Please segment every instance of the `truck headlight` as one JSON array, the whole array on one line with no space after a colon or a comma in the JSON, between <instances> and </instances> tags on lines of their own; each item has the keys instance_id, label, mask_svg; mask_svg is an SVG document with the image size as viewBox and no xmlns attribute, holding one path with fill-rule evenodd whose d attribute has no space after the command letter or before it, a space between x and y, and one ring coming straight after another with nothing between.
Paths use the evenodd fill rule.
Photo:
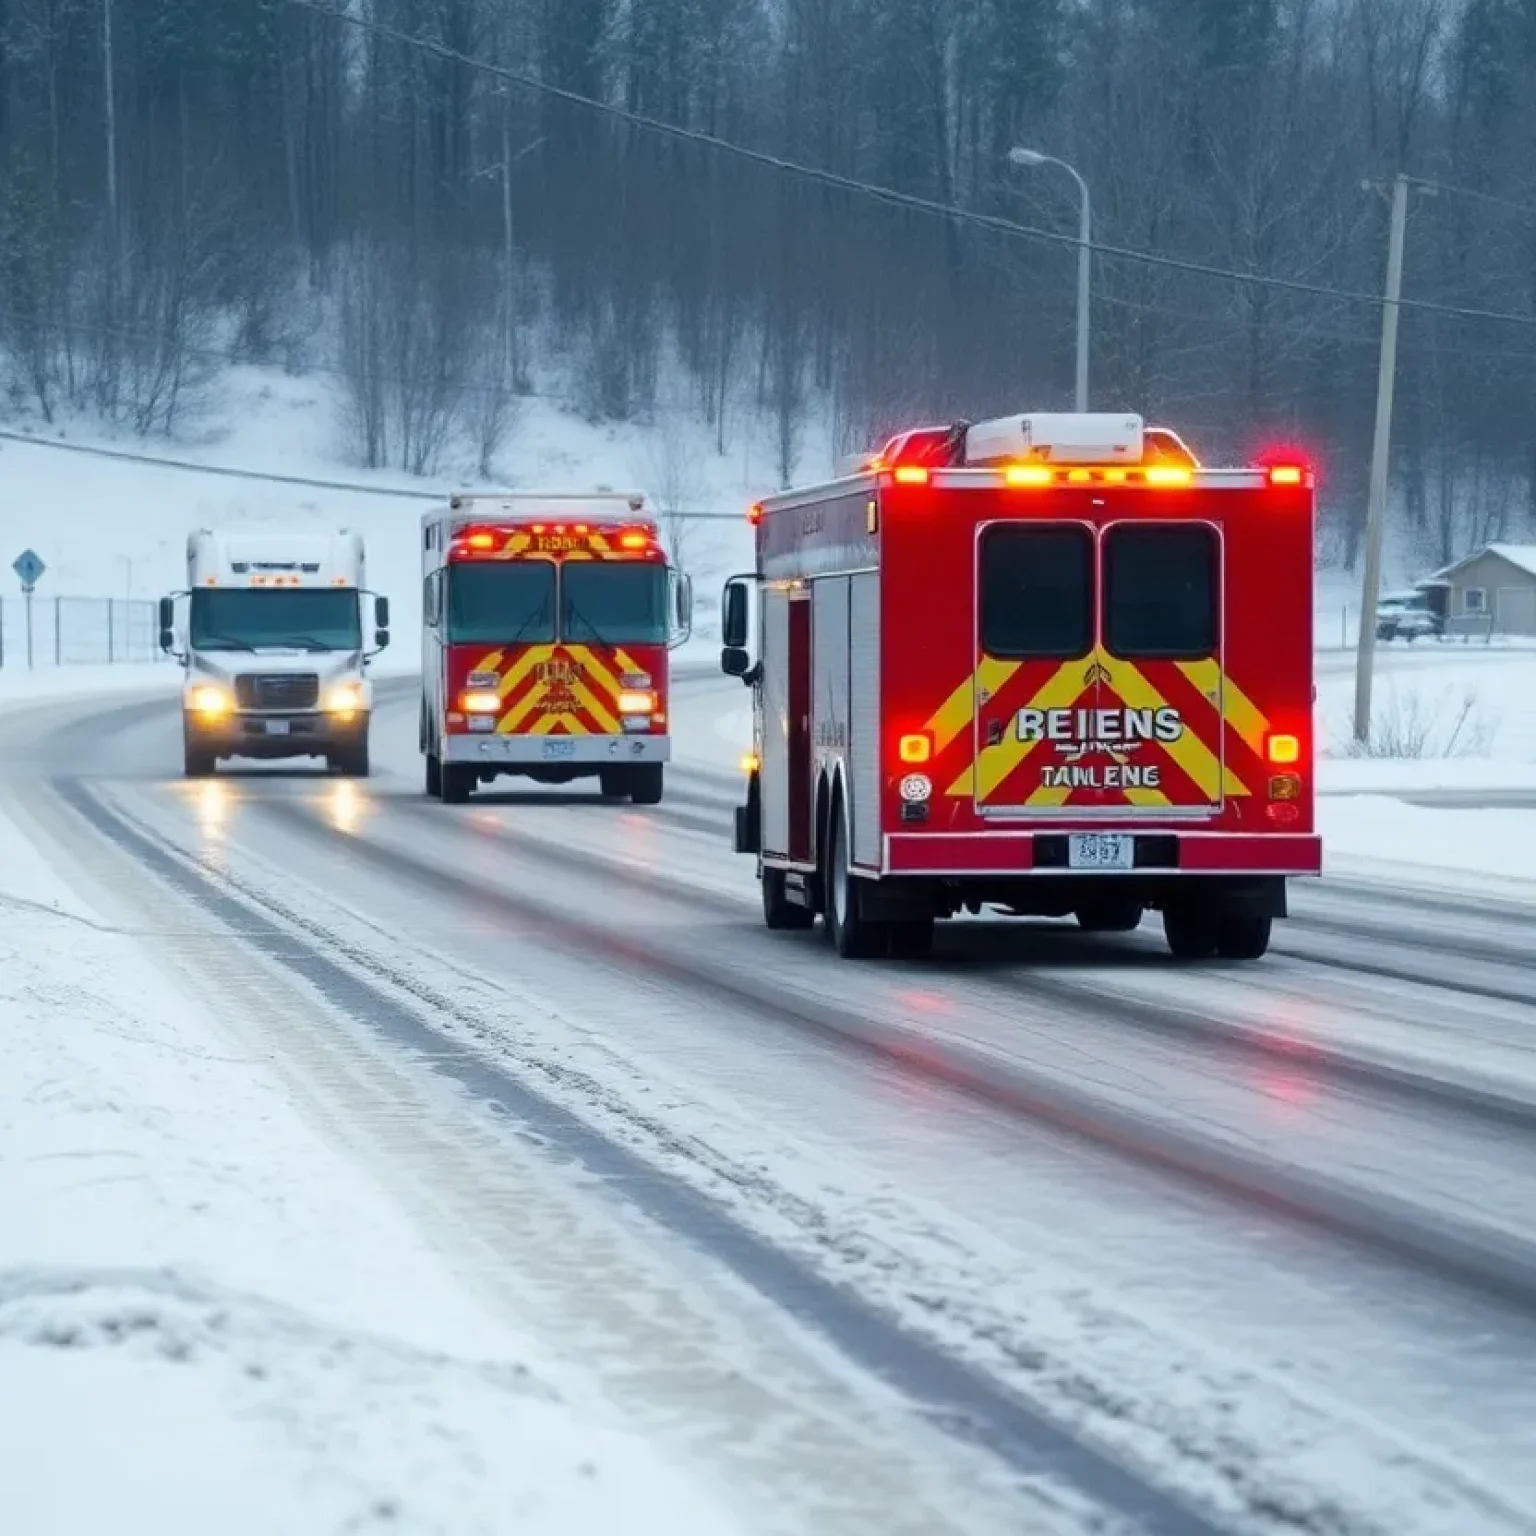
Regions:
<instances>
[{"instance_id":1,"label":"truck headlight","mask_svg":"<svg viewBox=\"0 0 1536 1536\"><path fill-rule=\"evenodd\" d=\"M326 696L326 708L329 713L350 714L361 710L364 706L363 691L360 684L353 682L343 682L332 686Z\"/></svg>"},{"instance_id":2,"label":"truck headlight","mask_svg":"<svg viewBox=\"0 0 1536 1536\"><path fill-rule=\"evenodd\" d=\"M619 713L626 716L649 715L656 710L656 695L649 690L625 689L619 692L617 701Z\"/></svg>"},{"instance_id":3,"label":"truck headlight","mask_svg":"<svg viewBox=\"0 0 1536 1536\"><path fill-rule=\"evenodd\" d=\"M211 685L200 685L190 690L186 697L187 708L193 713L210 718L228 714L233 709L233 702L229 694L222 688Z\"/></svg>"},{"instance_id":4,"label":"truck headlight","mask_svg":"<svg viewBox=\"0 0 1536 1536\"><path fill-rule=\"evenodd\" d=\"M460 707L464 714L498 714L502 705L501 694L492 690L470 690L461 694Z\"/></svg>"}]
</instances>

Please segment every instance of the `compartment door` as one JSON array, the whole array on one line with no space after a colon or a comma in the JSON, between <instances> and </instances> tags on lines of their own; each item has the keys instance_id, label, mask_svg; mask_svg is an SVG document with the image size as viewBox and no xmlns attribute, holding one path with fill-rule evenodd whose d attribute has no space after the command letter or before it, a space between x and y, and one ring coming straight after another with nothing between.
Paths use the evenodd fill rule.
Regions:
<instances>
[{"instance_id":1,"label":"compartment door","mask_svg":"<svg viewBox=\"0 0 1536 1536\"><path fill-rule=\"evenodd\" d=\"M989 817L1026 817L1082 811L1103 799L1095 788L1082 738L1098 704L1103 672L1096 646L1097 537L1093 525L1080 521L1020 521L986 523L978 532L973 798L978 814Z\"/></svg>"},{"instance_id":2,"label":"compartment door","mask_svg":"<svg viewBox=\"0 0 1536 1536\"><path fill-rule=\"evenodd\" d=\"M1118 765L1105 791L1108 805L1154 815L1209 817L1221 812L1229 793L1248 794L1227 763L1226 716L1230 701L1223 654L1224 547L1219 527L1209 521L1160 519L1109 523L1101 534L1101 723L1118 741Z\"/></svg>"}]
</instances>

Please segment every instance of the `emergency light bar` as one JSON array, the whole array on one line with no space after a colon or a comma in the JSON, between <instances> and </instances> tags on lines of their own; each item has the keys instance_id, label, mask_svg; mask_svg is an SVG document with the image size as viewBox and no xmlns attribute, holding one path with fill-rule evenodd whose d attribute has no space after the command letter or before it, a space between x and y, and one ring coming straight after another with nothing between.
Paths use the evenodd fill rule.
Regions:
<instances>
[{"instance_id":1,"label":"emergency light bar","mask_svg":"<svg viewBox=\"0 0 1536 1536\"><path fill-rule=\"evenodd\" d=\"M1035 413L994 419L969 426L965 441L965 462L976 466L1031 460L1083 465L1102 464L1136 465L1141 462L1144 450L1144 421L1138 414Z\"/></svg>"}]
</instances>

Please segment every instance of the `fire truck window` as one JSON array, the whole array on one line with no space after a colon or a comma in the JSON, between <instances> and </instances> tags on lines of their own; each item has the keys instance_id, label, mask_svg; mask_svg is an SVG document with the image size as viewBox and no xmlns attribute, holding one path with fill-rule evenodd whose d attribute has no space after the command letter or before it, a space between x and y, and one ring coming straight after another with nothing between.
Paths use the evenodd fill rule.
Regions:
<instances>
[{"instance_id":1,"label":"fire truck window","mask_svg":"<svg viewBox=\"0 0 1536 1536\"><path fill-rule=\"evenodd\" d=\"M580 644L629 644L666 645L669 637L666 569L658 564L624 561L567 562L562 571L562 638Z\"/></svg>"},{"instance_id":2,"label":"fire truck window","mask_svg":"<svg viewBox=\"0 0 1536 1536\"><path fill-rule=\"evenodd\" d=\"M448 592L448 643L483 643L498 645L519 642L549 642L555 640L554 609L555 579L553 566L547 561L509 562L459 563L450 568Z\"/></svg>"},{"instance_id":3,"label":"fire truck window","mask_svg":"<svg viewBox=\"0 0 1536 1536\"><path fill-rule=\"evenodd\" d=\"M1127 658L1201 658L1217 651L1219 624L1219 546L1215 531L1203 524L1122 525L1106 531L1103 554L1105 644L1112 654Z\"/></svg>"},{"instance_id":4,"label":"fire truck window","mask_svg":"<svg viewBox=\"0 0 1536 1536\"><path fill-rule=\"evenodd\" d=\"M1092 647L1093 542L1086 529L1002 524L986 529L981 543L980 643L987 654L1002 658L1057 658L1065 660L1086 655Z\"/></svg>"}]
</instances>

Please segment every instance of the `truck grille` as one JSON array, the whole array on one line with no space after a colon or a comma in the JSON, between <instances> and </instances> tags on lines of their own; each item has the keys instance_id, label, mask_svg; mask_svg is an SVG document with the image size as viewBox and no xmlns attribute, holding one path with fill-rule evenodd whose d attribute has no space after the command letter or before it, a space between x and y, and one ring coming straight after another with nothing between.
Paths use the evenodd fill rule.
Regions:
<instances>
[{"instance_id":1,"label":"truck grille","mask_svg":"<svg viewBox=\"0 0 1536 1536\"><path fill-rule=\"evenodd\" d=\"M242 709L269 710L298 710L314 708L318 702L319 680L317 674L278 674L274 675L242 675L235 678L235 694L238 707Z\"/></svg>"}]
</instances>

